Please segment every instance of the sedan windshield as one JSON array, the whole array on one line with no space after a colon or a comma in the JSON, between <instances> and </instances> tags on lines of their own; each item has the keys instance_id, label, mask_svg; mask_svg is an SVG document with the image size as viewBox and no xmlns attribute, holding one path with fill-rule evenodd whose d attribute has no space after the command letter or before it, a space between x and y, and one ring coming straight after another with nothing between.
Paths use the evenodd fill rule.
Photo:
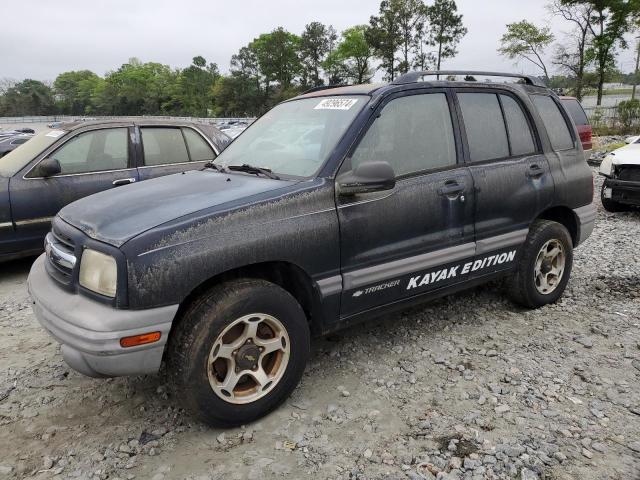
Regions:
<instances>
[{"instance_id":1,"label":"sedan windshield","mask_svg":"<svg viewBox=\"0 0 640 480\"><path fill-rule=\"evenodd\" d=\"M355 117L367 102L368 97L361 95L354 96L318 97L291 101L278 105L259 119L228 146L214 163L222 167L248 165L269 170L276 174L303 177L313 176L327 159Z\"/></svg>"},{"instance_id":2,"label":"sedan windshield","mask_svg":"<svg viewBox=\"0 0 640 480\"><path fill-rule=\"evenodd\" d=\"M0 159L0 176L8 177L12 176L19 171L32 160L60 138L68 132L61 130L48 130L35 136L25 143Z\"/></svg>"}]
</instances>

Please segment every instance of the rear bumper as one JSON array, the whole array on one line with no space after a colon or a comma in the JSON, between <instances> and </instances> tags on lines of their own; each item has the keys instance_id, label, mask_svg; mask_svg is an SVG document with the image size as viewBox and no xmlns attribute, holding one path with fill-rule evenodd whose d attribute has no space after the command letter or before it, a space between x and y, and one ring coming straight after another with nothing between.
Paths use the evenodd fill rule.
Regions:
<instances>
[{"instance_id":1,"label":"rear bumper","mask_svg":"<svg viewBox=\"0 0 640 480\"><path fill-rule=\"evenodd\" d=\"M28 279L28 287L33 303L33 308L37 319L52 337L62 344L62 352L66 363L72 368L90 377L108 377L156 373L160 366L168 336L178 305L145 310L119 310L75 293L65 292L49 275L45 269L45 256L41 255L32 266ZM154 343L137 347L123 348L119 345L121 338L155 331L161 332L160 340Z\"/></svg>"},{"instance_id":2,"label":"rear bumper","mask_svg":"<svg viewBox=\"0 0 640 480\"><path fill-rule=\"evenodd\" d=\"M604 189L611 189L611 200L623 204L636 206L640 206L640 182L616 180L617 179L606 178L604 182Z\"/></svg>"},{"instance_id":3,"label":"rear bumper","mask_svg":"<svg viewBox=\"0 0 640 480\"><path fill-rule=\"evenodd\" d=\"M574 247L576 247L584 242L592 233L594 228L597 211L595 204L591 202L591 204L575 209L574 212L578 221L577 241Z\"/></svg>"}]
</instances>

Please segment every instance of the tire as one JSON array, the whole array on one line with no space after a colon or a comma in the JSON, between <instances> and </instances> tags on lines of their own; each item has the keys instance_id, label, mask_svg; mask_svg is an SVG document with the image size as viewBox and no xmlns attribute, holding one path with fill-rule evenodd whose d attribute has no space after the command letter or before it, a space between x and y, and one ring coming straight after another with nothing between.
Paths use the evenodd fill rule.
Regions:
<instances>
[{"instance_id":1,"label":"tire","mask_svg":"<svg viewBox=\"0 0 640 480\"><path fill-rule=\"evenodd\" d=\"M508 294L512 301L527 308L538 308L555 302L562 296L570 277L573 259L573 242L567 229L561 223L545 220L538 220L532 224L526 241L522 248L521 254L514 272L507 277L506 283ZM547 255L551 255L555 246L560 248L563 256L562 273L558 274L553 272L560 264L560 260L553 262L548 261ZM536 276L536 267L540 262L540 276ZM544 278L543 282L539 282L540 278ZM548 273L543 273L550 268ZM547 250L543 253L543 247Z\"/></svg>"},{"instance_id":2,"label":"tire","mask_svg":"<svg viewBox=\"0 0 640 480\"><path fill-rule=\"evenodd\" d=\"M275 284L260 279L243 279L217 285L200 296L188 307L169 340L167 360L169 382L175 395L189 411L205 423L212 426L231 427L249 423L271 412L288 397L300 381L310 354L310 334L307 319L301 307L293 296ZM272 348L278 348L274 352L268 353ZM252 325L255 333L251 338Z\"/></svg>"},{"instance_id":3,"label":"tire","mask_svg":"<svg viewBox=\"0 0 640 480\"><path fill-rule=\"evenodd\" d=\"M630 209L625 205L608 198L605 198L604 194L605 186L603 185L601 192L601 202L605 210L612 213L623 212L627 211Z\"/></svg>"}]
</instances>

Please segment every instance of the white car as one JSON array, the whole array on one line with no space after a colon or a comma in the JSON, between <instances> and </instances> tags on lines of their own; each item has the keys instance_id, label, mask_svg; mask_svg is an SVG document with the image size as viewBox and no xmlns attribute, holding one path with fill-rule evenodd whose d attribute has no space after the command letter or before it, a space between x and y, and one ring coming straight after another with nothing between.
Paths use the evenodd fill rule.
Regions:
<instances>
[{"instance_id":1,"label":"white car","mask_svg":"<svg viewBox=\"0 0 640 480\"><path fill-rule=\"evenodd\" d=\"M602 190L601 196L603 207L610 212L626 211L630 206L640 207L640 136L633 136L626 139L627 145L611 152L605 157L600 166L600 174L606 177Z\"/></svg>"}]
</instances>

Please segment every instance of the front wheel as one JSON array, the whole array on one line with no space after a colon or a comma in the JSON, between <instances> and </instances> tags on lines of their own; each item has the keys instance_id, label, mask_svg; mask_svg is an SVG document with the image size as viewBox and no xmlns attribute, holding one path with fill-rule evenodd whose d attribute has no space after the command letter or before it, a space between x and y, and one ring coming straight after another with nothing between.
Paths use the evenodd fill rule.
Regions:
<instances>
[{"instance_id":1,"label":"front wheel","mask_svg":"<svg viewBox=\"0 0 640 480\"><path fill-rule=\"evenodd\" d=\"M310 334L305 314L295 298L279 286L262 280L246 279L221 284L206 292L188 308L169 341L168 372L176 397L185 402L188 409L207 424L228 427L242 425L258 419L274 409L289 396L301 379L310 352Z\"/></svg>"},{"instance_id":2,"label":"front wheel","mask_svg":"<svg viewBox=\"0 0 640 480\"><path fill-rule=\"evenodd\" d=\"M545 220L538 220L532 225L518 262L516 269L507 279L507 287L509 295L514 302L529 308L537 308L557 301L562 295L568 282L572 268L573 254L573 243L567 228L556 222Z\"/></svg>"}]
</instances>

